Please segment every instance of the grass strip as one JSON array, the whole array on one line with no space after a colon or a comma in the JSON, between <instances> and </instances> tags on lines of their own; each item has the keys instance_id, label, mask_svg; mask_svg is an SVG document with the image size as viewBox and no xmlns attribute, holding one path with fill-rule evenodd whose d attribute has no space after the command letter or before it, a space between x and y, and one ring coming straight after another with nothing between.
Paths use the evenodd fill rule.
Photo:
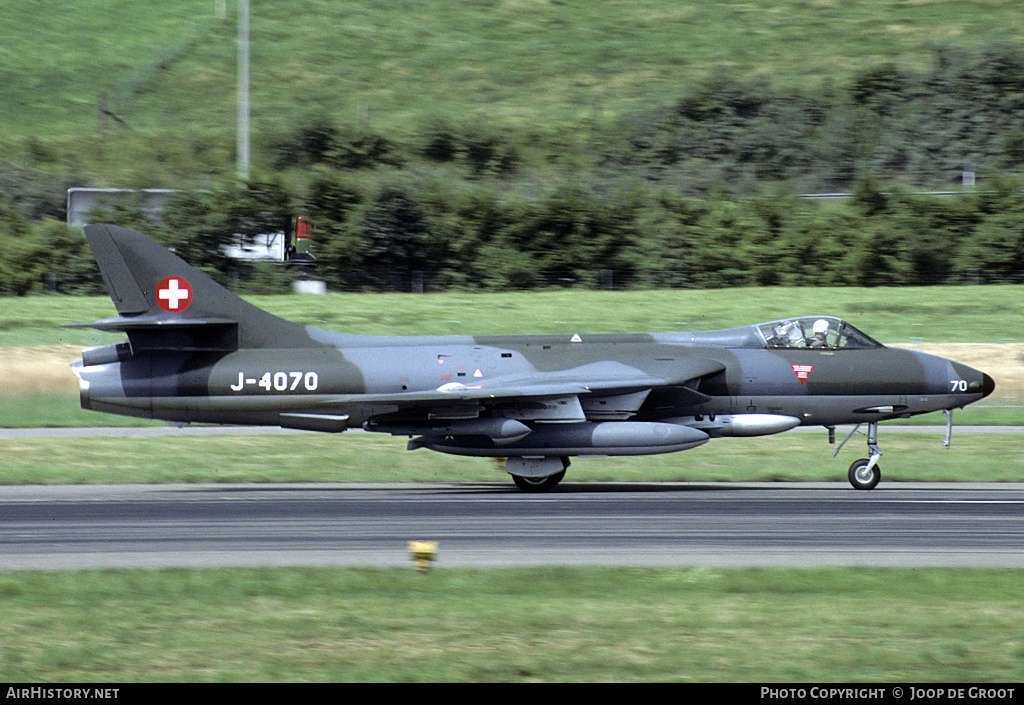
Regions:
<instances>
[{"instance_id":1,"label":"grass strip","mask_svg":"<svg viewBox=\"0 0 1024 705\"><path fill-rule=\"evenodd\" d=\"M470 681L929 682L1019 682L1024 676L1024 633L1019 616L1024 608L1020 571L937 569L717 569L545 568L484 570L436 568L426 575L410 569L246 569L30 572L0 574L0 680L9 682Z\"/></svg>"},{"instance_id":2,"label":"grass strip","mask_svg":"<svg viewBox=\"0 0 1024 705\"><path fill-rule=\"evenodd\" d=\"M509 480L498 460L444 455L424 450L405 451L405 438L373 434L304 434L256 436L175 436L152 438L104 437L73 437L0 439L1 482L7 484L71 484L213 482L505 482ZM819 434L793 433L746 439L718 439L688 452L638 457L575 458L566 482L595 481L699 482L718 481L845 481L850 462L867 455L863 436L853 438L835 459L823 431ZM1017 435L983 434L954 436L951 450L941 447L942 434L888 434L881 432L883 482L914 481L1016 482L1024 480L1024 446Z\"/></svg>"},{"instance_id":3,"label":"grass strip","mask_svg":"<svg viewBox=\"0 0 1024 705\"><path fill-rule=\"evenodd\" d=\"M246 300L277 315L307 325L354 334L385 335L598 333L702 330L744 325L795 315L831 314L843 317L883 343L914 342L1021 342L1018 332L1024 327L1023 286L890 287L824 287L820 288L762 287L713 290L659 290L613 292L567 289L521 292L451 292L421 295L399 294L353 294L246 296ZM124 337L90 330L59 328L63 324L88 322L117 314L108 298L59 296L0 298L0 346L102 345Z\"/></svg>"}]
</instances>

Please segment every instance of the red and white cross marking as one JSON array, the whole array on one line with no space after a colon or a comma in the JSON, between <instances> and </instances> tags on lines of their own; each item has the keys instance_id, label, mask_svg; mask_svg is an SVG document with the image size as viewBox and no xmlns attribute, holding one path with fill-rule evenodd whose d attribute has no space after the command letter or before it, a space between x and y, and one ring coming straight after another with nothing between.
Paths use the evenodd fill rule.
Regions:
<instances>
[{"instance_id":1,"label":"red and white cross marking","mask_svg":"<svg viewBox=\"0 0 1024 705\"><path fill-rule=\"evenodd\" d=\"M185 278L177 276L169 276L160 281L156 289L158 305L164 310L170 312L180 312L186 309L192 301L193 292L191 286Z\"/></svg>"}]
</instances>

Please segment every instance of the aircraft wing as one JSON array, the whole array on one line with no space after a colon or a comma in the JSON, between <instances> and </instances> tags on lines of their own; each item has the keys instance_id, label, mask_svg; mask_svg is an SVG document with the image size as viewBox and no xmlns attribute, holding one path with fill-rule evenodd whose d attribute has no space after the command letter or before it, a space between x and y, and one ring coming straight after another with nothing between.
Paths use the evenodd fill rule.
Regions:
<instances>
[{"instance_id":1,"label":"aircraft wing","mask_svg":"<svg viewBox=\"0 0 1024 705\"><path fill-rule=\"evenodd\" d=\"M726 367L720 362L705 357L673 362L671 374L653 375L626 364L610 361L588 364L572 369L492 379L469 385L453 382L431 391L348 395L339 395L322 400L317 407L302 414L282 415L282 425L299 423L313 425L319 416L329 419L341 419L342 415L360 416L368 406L379 410L375 415L394 413L413 414L432 421L454 421L478 418L484 409L499 410L502 416L521 420L582 421L588 417L607 418L627 418L635 413L652 389L676 387L696 403L709 397L684 386L693 380L722 371Z\"/></svg>"},{"instance_id":2,"label":"aircraft wing","mask_svg":"<svg viewBox=\"0 0 1024 705\"><path fill-rule=\"evenodd\" d=\"M468 399L495 399L524 397L537 398L604 393L626 393L652 389L657 387L682 386L691 380L719 372L726 368L721 362L705 358L694 358L674 363L670 374L652 375L627 364L609 361L593 363L574 368L552 372L539 372L508 378L498 378L478 386L474 385L467 386L456 383L438 388L441 394Z\"/></svg>"}]
</instances>

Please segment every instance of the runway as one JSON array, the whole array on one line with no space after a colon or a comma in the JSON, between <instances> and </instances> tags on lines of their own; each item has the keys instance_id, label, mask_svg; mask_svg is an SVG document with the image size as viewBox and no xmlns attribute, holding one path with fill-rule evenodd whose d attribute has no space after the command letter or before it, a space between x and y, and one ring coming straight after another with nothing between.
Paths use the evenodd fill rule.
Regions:
<instances>
[{"instance_id":1,"label":"runway","mask_svg":"<svg viewBox=\"0 0 1024 705\"><path fill-rule=\"evenodd\" d=\"M654 566L915 566L1024 567L1024 484L973 484L892 483L869 492L858 492L841 483L565 483L549 495L522 494L506 483L380 484L17 486L0 487L0 570L228 566L409 566L408 540L439 541L438 566L615 565Z\"/></svg>"}]
</instances>

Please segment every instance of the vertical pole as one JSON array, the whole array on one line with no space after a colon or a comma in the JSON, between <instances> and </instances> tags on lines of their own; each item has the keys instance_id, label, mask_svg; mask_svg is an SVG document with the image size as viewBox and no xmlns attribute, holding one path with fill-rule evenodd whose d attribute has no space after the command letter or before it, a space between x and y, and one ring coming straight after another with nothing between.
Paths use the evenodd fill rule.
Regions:
<instances>
[{"instance_id":1,"label":"vertical pole","mask_svg":"<svg viewBox=\"0 0 1024 705\"><path fill-rule=\"evenodd\" d=\"M250 48L250 0L239 0L238 35L238 79L237 134L237 167L239 179L245 180L249 179L250 165L250 64L249 60Z\"/></svg>"}]
</instances>

